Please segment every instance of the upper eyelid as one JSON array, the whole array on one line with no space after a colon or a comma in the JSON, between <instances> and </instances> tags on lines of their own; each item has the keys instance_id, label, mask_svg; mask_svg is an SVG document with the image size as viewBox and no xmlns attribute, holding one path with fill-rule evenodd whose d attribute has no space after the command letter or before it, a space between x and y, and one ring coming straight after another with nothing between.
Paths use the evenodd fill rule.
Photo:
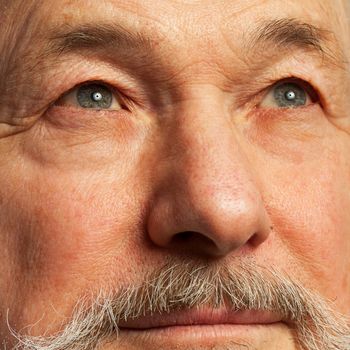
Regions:
<instances>
[{"instance_id":1,"label":"upper eyelid","mask_svg":"<svg viewBox=\"0 0 350 350\"><path fill-rule=\"evenodd\" d=\"M75 85L71 88L61 94L59 98L60 98L71 93L75 90L78 89L83 86L92 84L103 86L111 90L116 94L119 95L121 94L119 90L112 85L104 82L105 81L93 80L88 80L81 83L79 83Z\"/></svg>"},{"instance_id":2,"label":"upper eyelid","mask_svg":"<svg viewBox=\"0 0 350 350\"><path fill-rule=\"evenodd\" d=\"M271 89L275 88L284 84L294 84L304 89L308 94L312 94L313 92L317 93L316 92L313 86L307 82L301 79L295 78L285 78L287 79L282 79L273 84L269 87L267 87L267 90L271 90Z\"/></svg>"},{"instance_id":3,"label":"upper eyelid","mask_svg":"<svg viewBox=\"0 0 350 350\"><path fill-rule=\"evenodd\" d=\"M272 89L281 84L291 82L295 83L302 86L307 92L310 96L313 102L316 101L321 103L322 99L321 98L322 96L319 91L314 84L305 79L292 75L284 76L279 79L269 80L264 82L261 87L257 88L257 91L248 96L238 97L237 101L239 106L246 107L260 108L259 105L262 101L272 90Z\"/></svg>"},{"instance_id":4,"label":"upper eyelid","mask_svg":"<svg viewBox=\"0 0 350 350\"><path fill-rule=\"evenodd\" d=\"M123 100L126 98L128 103L141 106L146 109L149 104L148 97L143 88L135 78L124 73L116 71L108 65L104 68L104 61L99 65L99 69L94 71L94 77L91 76L88 70L88 62L85 62L82 70L79 64L75 69L75 73L72 79L62 80L66 83L61 85L52 90L53 94L49 97L49 101L47 104L47 108L55 104L56 101L83 85L90 84L100 84L105 86L112 90L113 92Z\"/></svg>"}]
</instances>

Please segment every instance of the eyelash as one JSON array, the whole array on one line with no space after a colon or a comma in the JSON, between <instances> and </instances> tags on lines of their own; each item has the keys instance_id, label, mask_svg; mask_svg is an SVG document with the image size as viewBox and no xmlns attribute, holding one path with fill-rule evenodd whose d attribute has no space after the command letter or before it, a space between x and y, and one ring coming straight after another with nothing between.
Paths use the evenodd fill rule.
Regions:
<instances>
[{"instance_id":1,"label":"eyelash","mask_svg":"<svg viewBox=\"0 0 350 350\"><path fill-rule=\"evenodd\" d=\"M312 102L312 103L316 103L320 101L319 94L315 88L308 82L302 79L294 77L288 77L290 78L285 78L281 79L275 83L270 87L267 89L272 89L278 85L280 84L287 83L293 83L298 85L304 89L309 96Z\"/></svg>"},{"instance_id":2,"label":"eyelash","mask_svg":"<svg viewBox=\"0 0 350 350\"><path fill-rule=\"evenodd\" d=\"M312 104L321 103L321 99L318 90L313 87L310 83L303 79L292 76L282 78L266 84L268 86L261 89L256 93L250 94L238 99L240 105L249 105L253 102L254 109L259 108L259 104L267 94L280 84L287 83L293 83L298 85L303 88L310 98ZM113 84L100 80L88 80L76 85L64 93L51 104L54 105L66 95L72 92L82 86L92 84L96 84L107 87L113 94L120 104L123 110L131 112L135 110L135 106L145 106L145 102L135 102L134 96L138 96L136 92L126 89L116 88ZM132 93L133 97L129 97ZM97 113L99 110L95 110Z\"/></svg>"},{"instance_id":3,"label":"eyelash","mask_svg":"<svg viewBox=\"0 0 350 350\"><path fill-rule=\"evenodd\" d=\"M128 97L123 93L122 93L120 88L116 88L113 84L100 80L88 80L81 83L77 84L59 96L53 103L53 105L57 104L57 102L64 98L66 96L72 93L76 90L86 85L92 85L94 84L99 85L105 87L109 90L123 107L124 108L128 102Z\"/></svg>"},{"instance_id":4,"label":"eyelash","mask_svg":"<svg viewBox=\"0 0 350 350\"><path fill-rule=\"evenodd\" d=\"M94 84L100 85L105 87L109 89L120 104L122 108L121 110L127 113L131 113L137 109L145 110L149 109L149 102L148 95L144 93L131 84L126 81L123 83L117 83L113 81L106 79L87 79L78 83L77 83L72 87L67 89L62 93L56 97L50 100L53 101L48 105L47 109L54 107L58 107L57 102L80 87L85 85ZM92 110L86 109L85 113L86 112L98 113L103 110ZM107 109L102 112L117 112L114 110L107 110ZM69 107L73 110L74 109L79 110L79 108ZM65 108L62 105L61 108Z\"/></svg>"},{"instance_id":5,"label":"eyelash","mask_svg":"<svg viewBox=\"0 0 350 350\"><path fill-rule=\"evenodd\" d=\"M320 103L322 108L322 102L321 95L318 90L313 84L304 79L294 76L289 75L281 78L272 80L268 79L261 82L255 82L254 87L250 87L242 93L238 93L236 97L236 108L243 109L249 109L253 110L258 109L266 109L266 107L259 107L265 97L275 88L279 85L286 83L293 83L298 85L303 88L310 98L312 104Z\"/></svg>"}]
</instances>

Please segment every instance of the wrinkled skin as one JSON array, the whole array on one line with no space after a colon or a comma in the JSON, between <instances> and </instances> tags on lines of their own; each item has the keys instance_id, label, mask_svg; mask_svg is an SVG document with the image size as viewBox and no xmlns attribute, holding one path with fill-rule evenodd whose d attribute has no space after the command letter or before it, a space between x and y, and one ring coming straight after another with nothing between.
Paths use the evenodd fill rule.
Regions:
<instances>
[{"instance_id":1,"label":"wrinkled skin","mask_svg":"<svg viewBox=\"0 0 350 350\"><path fill-rule=\"evenodd\" d=\"M0 257L0 338L12 341L6 322L7 310L11 325L18 330L35 323L30 332L36 335L57 331L81 296L90 290L108 289L139 280L171 256L190 261L194 258L231 264L237 256L250 258L259 265L271 266L291 276L312 290L335 302L336 310L350 316L350 158L349 71L347 65L327 63L310 51L299 48L287 50L262 49L247 55L244 39L260 19L272 19L290 16L334 32L340 45L331 40L330 47L348 57L349 51L349 34L343 2L330 0L242 0L208 1L142 0L72 1L51 0L38 3L22 36L23 46L15 49L11 60L18 62L18 72L1 71L0 130ZM147 50L131 49L127 52L119 52L117 47L96 51L90 48L83 52L62 53L57 60L37 56L47 41L48 27L106 21L125 24L131 32L137 29L152 43ZM83 109L61 96L84 81L103 81L123 93L126 107L107 112ZM287 77L295 77L308 82L318 94L318 100L304 107L284 109L264 104L265 98L275 82ZM255 349L296 349L291 329L283 325L278 327L240 336ZM123 349L155 349L154 344L129 342ZM184 231L196 232L186 242L176 238ZM8 26L17 15L9 8ZM218 336L217 346L224 345ZM118 348L110 344L105 349Z\"/></svg>"}]
</instances>

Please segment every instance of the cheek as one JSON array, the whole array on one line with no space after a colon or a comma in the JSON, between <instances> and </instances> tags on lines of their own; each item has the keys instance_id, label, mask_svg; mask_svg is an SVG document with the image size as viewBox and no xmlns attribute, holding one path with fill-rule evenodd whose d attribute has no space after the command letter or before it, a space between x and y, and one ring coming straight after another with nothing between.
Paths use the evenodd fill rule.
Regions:
<instances>
[{"instance_id":1,"label":"cheek","mask_svg":"<svg viewBox=\"0 0 350 350\"><path fill-rule=\"evenodd\" d=\"M11 180L0 189L0 194L5 204L2 214L7 218L9 235L13 247L12 252L14 263L21 279L31 277L33 286L40 286L41 283L59 288L72 276L82 276L75 280L93 279L99 265L107 265L106 257L123 249L124 240L130 237L130 232L135 232L140 227L141 199L145 198L144 181L146 172L138 171L141 167L140 152L145 133L128 119L110 117L99 129L94 118L80 118L81 125L74 119L74 126L68 117L64 119L62 115L59 123L70 123L70 126L49 128L45 122L33 128L20 144L23 148L17 156L12 156L14 166L9 176L7 166L0 170ZM13 189L13 194L9 202L9 189ZM113 129L111 123L117 124Z\"/></svg>"},{"instance_id":2,"label":"cheek","mask_svg":"<svg viewBox=\"0 0 350 350\"><path fill-rule=\"evenodd\" d=\"M267 208L273 222L275 230L282 241L288 255L293 257L302 274L306 276L308 286L319 291L327 297L334 300L338 300L341 308L346 305L350 306L350 298L346 300L350 290L348 273L350 266L350 219L348 214L350 210L350 199L347 191L343 191L350 183L350 179L344 167L333 156L329 157L323 154L325 156L312 163L289 166L285 166L279 171L272 172L266 183L266 198ZM274 183L273 187L267 183Z\"/></svg>"},{"instance_id":3,"label":"cheek","mask_svg":"<svg viewBox=\"0 0 350 350\"><path fill-rule=\"evenodd\" d=\"M283 246L281 256L285 255L284 266L287 260L294 259L293 266L298 266L298 270L291 271L291 275L299 274L309 288L317 290L330 299L336 300L340 308L345 308L348 314L350 306L350 278L348 272L350 268L350 163L349 159L350 142L347 134L339 132L316 106L312 106L308 113L286 114L270 114L259 115L255 127L250 129L246 135L255 148L251 155L257 167L256 172L259 176L259 180L266 206L272 220L278 243L280 240Z\"/></svg>"},{"instance_id":4,"label":"cheek","mask_svg":"<svg viewBox=\"0 0 350 350\"><path fill-rule=\"evenodd\" d=\"M109 282L116 281L120 284L128 282L125 272L130 263L124 259L130 256L130 238L142 230L140 216L142 212L142 204L131 190L136 188L135 184L121 186L91 177L84 179L83 175L69 176L48 176L45 172L37 177L31 177L31 182L26 184L23 189L12 196L11 204L6 206L6 212L1 214L7 216L7 227L1 226L2 233L6 230L12 269L10 274L13 280L9 292L18 291L13 298L14 304L9 308L13 311L11 315L18 314L24 325L35 323L44 312L49 314L53 311L48 306L48 300L63 314L69 314L72 307L81 295L93 288L107 288ZM20 307L14 302L21 299Z\"/></svg>"},{"instance_id":5,"label":"cheek","mask_svg":"<svg viewBox=\"0 0 350 350\"><path fill-rule=\"evenodd\" d=\"M37 324L37 329L44 328L58 317L55 309L68 316L78 299L93 289L108 289L110 285L128 283L135 275L138 262L131 240L143 235L144 205L147 201L149 188L145 185L152 169L143 153L139 151L143 146L143 132L128 134L133 147L118 148L118 144L111 143L112 137L102 138L95 141L67 145L65 137L55 129L51 133L42 128L42 133L37 129L33 134L18 135L21 147L13 147L13 152L3 152L7 158L0 161L0 177L2 181L0 188L0 254L7 263L0 267L0 286L0 299L6 302L0 304L0 314L9 309L17 329L36 323L44 313L48 317ZM26 137L23 143L20 137Z\"/></svg>"},{"instance_id":6,"label":"cheek","mask_svg":"<svg viewBox=\"0 0 350 350\"><path fill-rule=\"evenodd\" d=\"M35 226L38 239L45 243L45 267L51 275L55 275L64 278L72 274L85 275L87 271L93 280L94 270L101 272L106 264L106 260L113 255L117 255L124 250L131 233L139 229L140 205L128 188L124 189L117 188L113 191L113 183L106 187L99 185L92 189L88 184L86 193L82 191L84 187L79 180L81 189L79 192L70 191L68 186L50 187L52 192L38 196L37 207L30 210L35 212L38 224ZM61 190L65 187L65 193ZM70 185L74 188L71 180Z\"/></svg>"}]
</instances>

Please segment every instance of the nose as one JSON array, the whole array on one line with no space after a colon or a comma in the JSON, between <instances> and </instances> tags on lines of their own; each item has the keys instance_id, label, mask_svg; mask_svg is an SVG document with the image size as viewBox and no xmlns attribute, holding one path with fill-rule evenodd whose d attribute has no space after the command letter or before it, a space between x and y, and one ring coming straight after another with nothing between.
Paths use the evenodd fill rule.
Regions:
<instances>
[{"instance_id":1,"label":"nose","mask_svg":"<svg viewBox=\"0 0 350 350\"><path fill-rule=\"evenodd\" d=\"M217 117L218 110L212 106L203 106L194 108L192 106L177 113L176 121L168 126L169 134L167 134L162 157L154 171L154 179L157 184L147 224L148 234L153 243L159 247L184 253L214 257L222 257L245 246L254 249L266 240L270 231L270 223L258 188L253 181L251 168L240 147L233 127L228 118Z\"/></svg>"}]
</instances>

